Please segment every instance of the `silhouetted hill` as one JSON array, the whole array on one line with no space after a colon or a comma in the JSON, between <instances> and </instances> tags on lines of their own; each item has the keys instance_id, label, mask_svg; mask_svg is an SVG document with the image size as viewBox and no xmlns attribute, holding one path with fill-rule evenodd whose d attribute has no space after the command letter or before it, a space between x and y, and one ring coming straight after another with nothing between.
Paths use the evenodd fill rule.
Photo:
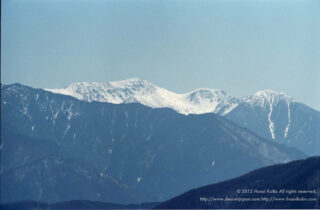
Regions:
<instances>
[{"instance_id":1,"label":"silhouetted hill","mask_svg":"<svg viewBox=\"0 0 320 210\"><path fill-rule=\"evenodd\" d=\"M295 161L284 164L280 164L259 169L237 178L192 190L185 193L160 204L155 208L164 209L228 209L232 208L243 209L256 209L260 208L269 209L296 209L300 208L309 209L319 209L320 171L320 157L312 157L307 159ZM307 201L302 198L311 199ZM284 188L284 192L280 191ZM237 199L231 201L229 199ZM261 200L255 201L257 198ZM262 199L269 199L267 201Z\"/></svg>"}]
</instances>

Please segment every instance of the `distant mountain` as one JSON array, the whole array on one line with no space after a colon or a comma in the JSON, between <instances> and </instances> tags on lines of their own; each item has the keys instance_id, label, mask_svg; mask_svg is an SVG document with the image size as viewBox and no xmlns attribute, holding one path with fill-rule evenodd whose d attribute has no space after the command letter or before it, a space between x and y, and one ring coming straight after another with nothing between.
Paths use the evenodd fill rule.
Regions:
<instances>
[{"instance_id":1,"label":"distant mountain","mask_svg":"<svg viewBox=\"0 0 320 210\"><path fill-rule=\"evenodd\" d=\"M264 90L256 93L252 96L244 98L244 102L240 104L226 115L225 117L236 123L253 131L264 138L298 148L311 155L320 155L320 112L313 109L301 103L295 101L295 100L283 93L279 93L269 90Z\"/></svg>"},{"instance_id":2,"label":"distant mountain","mask_svg":"<svg viewBox=\"0 0 320 210\"><path fill-rule=\"evenodd\" d=\"M215 113L223 115L230 111L241 102L241 100L230 96L224 90L202 88L185 94L178 94L159 87L151 83L140 79L134 78L125 80L105 83L87 82L74 83L62 89L45 89L45 90L66 95L72 96L78 99L90 102L92 101L107 102L116 104L125 103L139 103L154 108L171 108L183 114L190 114Z\"/></svg>"},{"instance_id":3,"label":"distant mountain","mask_svg":"<svg viewBox=\"0 0 320 210\"><path fill-rule=\"evenodd\" d=\"M72 84L63 89L47 89L48 91L72 96L89 102L94 101L107 102L116 104L125 103L140 103L149 107L158 108L166 107L171 108L182 114L191 114L214 113L221 115L243 127L248 128L264 138L298 148L311 155L320 154L320 112L298 102L288 95L270 90L266 90L257 92L251 96L240 98L232 97L223 90L202 88L185 94L177 94L157 86L144 80L136 79L129 79L127 80L104 83L85 82Z\"/></svg>"},{"instance_id":4,"label":"distant mountain","mask_svg":"<svg viewBox=\"0 0 320 210\"><path fill-rule=\"evenodd\" d=\"M160 204L155 208L164 209L320 209L320 157L313 157L303 160L293 161L293 162L271 166L259 169L234 179L188 191L185 193Z\"/></svg>"},{"instance_id":5,"label":"distant mountain","mask_svg":"<svg viewBox=\"0 0 320 210\"><path fill-rule=\"evenodd\" d=\"M53 202L58 202L67 200L86 199L123 204L164 200L190 189L234 177L259 167L306 157L302 153L295 149L265 140L245 129L215 114L189 115L182 115L170 109L154 109L138 104L115 104L96 102L85 102L72 97L53 93L39 89L35 89L18 84L1 86L1 141L1 197L3 202L26 200Z\"/></svg>"}]
</instances>

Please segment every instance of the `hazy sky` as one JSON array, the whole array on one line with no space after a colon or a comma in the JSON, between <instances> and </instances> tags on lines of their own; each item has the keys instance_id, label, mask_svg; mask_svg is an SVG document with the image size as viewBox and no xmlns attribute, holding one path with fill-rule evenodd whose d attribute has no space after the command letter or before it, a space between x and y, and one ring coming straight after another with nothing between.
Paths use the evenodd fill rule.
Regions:
<instances>
[{"instance_id":1,"label":"hazy sky","mask_svg":"<svg viewBox=\"0 0 320 210\"><path fill-rule=\"evenodd\" d=\"M17 82L36 87L54 88L63 87L73 82L86 81L94 81L101 82L138 77L170 90L180 93L203 87L223 89L235 96L244 96L263 89L271 89L284 92L320 111L320 0L212 0L208 1L196 0L191 1L183 0L147 0L141 1L125 0L2 0L1 73L3 83L13 83Z\"/></svg>"}]
</instances>

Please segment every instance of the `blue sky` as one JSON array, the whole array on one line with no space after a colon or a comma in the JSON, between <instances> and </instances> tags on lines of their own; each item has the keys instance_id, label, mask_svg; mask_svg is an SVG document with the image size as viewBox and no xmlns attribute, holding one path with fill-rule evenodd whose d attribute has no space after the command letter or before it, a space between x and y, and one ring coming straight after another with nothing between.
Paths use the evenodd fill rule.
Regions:
<instances>
[{"instance_id":1,"label":"blue sky","mask_svg":"<svg viewBox=\"0 0 320 210\"><path fill-rule=\"evenodd\" d=\"M2 0L1 74L3 83L13 83L17 82L36 87L50 88L63 87L73 82L86 81L102 82L136 77L147 80L167 89L180 93L203 87L223 89L235 96L249 95L259 90L268 89L285 92L310 106L320 110L320 1L316 0L197 0L190 1L184 0L139 0Z\"/></svg>"}]
</instances>

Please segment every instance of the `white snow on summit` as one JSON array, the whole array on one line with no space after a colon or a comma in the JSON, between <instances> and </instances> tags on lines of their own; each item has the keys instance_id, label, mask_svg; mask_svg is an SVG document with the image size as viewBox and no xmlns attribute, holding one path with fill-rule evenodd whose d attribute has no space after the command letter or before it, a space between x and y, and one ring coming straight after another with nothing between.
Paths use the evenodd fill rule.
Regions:
<instances>
[{"instance_id":1,"label":"white snow on summit","mask_svg":"<svg viewBox=\"0 0 320 210\"><path fill-rule=\"evenodd\" d=\"M271 90L265 90L257 92L251 96L242 98L239 98L231 96L223 90L217 89L200 88L190 92L182 94L178 94L157 86L147 81L135 78L125 80L108 82L104 83L88 82L73 83L62 89L46 89L47 91L72 96L78 99L90 102L93 101L105 102L117 104L124 103L139 103L154 108L171 108L182 114L191 114L214 113L221 115L226 115L240 104L243 103L248 103L255 106L265 107L269 112L270 131L273 132L273 123L271 119L273 106L277 104L280 100L284 100L290 103L293 99L285 94L276 92Z\"/></svg>"},{"instance_id":2,"label":"white snow on summit","mask_svg":"<svg viewBox=\"0 0 320 210\"><path fill-rule=\"evenodd\" d=\"M171 108L183 114L197 114L213 112L223 115L227 113L237 106L241 100L231 96L222 90L201 88L185 94L178 94L159 87L149 82L135 78L131 79L104 83L88 82L74 83L62 89L46 89L47 91L72 96L78 99L90 102L92 101L107 102L116 104L125 103L140 103L153 108L161 108L166 107Z\"/></svg>"},{"instance_id":3,"label":"white snow on summit","mask_svg":"<svg viewBox=\"0 0 320 210\"><path fill-rule=\"evenodd\" d=\"M253 94L252 96L247 97L246 96L244 100L249 103L253 105L265 106L269 106L271 104L275 104L275 105L280 101L285 101L288 103L289 103L295 100L294 99L286 94L282 92L278 92L271 90L268 89L266 90L259 91Z\"/></svg>"}]
</instances>

